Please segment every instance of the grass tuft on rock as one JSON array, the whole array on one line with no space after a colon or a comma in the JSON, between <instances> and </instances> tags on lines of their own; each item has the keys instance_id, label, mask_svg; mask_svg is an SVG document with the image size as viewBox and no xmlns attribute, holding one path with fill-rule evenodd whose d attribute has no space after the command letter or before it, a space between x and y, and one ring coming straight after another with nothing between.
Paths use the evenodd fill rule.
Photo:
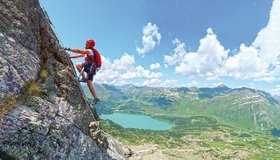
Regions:
<instances>
[{"instance_id":1,"label":"grass tuft on rock","mask_svg":"<svg viewBox=\"0 0 280 160\"><path fill-rule=\"evenodd\" d=\"M41 70L40 74L40 78L43 80L45 80L48 76L48 71L46 69L42 69L44 70Z\"/></svg>"},{"instance_id":2,"label":"grass tuft on rock","mask_svg":"<svg viewBox=\"0 0 280 160\"><path fill-rule=\"evenodd\" d=\"M40 95L42 93L42 89L38 83L31 83L27 84L27 91L28 95Z\"/></svg>"},{"instance_id":3,"label":"grass tuft on rock","mask_svg":"<svg viewBox=\"0 0 280 160\"><path fill-rule=\"evenodd\" d=\"M15 96L13 95L11 96L9 96L3 99L1 103L0 101L0 115L3 115L9 111L13 109L20 104L19 103L18 101L17 101Z\"/></svg>"}]
</instances>

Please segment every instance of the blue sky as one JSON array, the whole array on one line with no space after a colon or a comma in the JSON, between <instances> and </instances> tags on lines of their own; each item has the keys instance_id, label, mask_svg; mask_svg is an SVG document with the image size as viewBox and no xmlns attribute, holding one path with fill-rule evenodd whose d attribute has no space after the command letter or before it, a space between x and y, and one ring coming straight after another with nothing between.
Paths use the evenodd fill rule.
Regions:
<instances>
[{"instance_id":1,"label":"blue sky","mask_svg":"<svg viewBox=\"0 0 280 160\"><path fill-rule=\"evenodd\" d=\"M135 1L127 0L118 1L114 0L82 0L76 1L58 0L39 0L47 12L53 24L56 33L64 46L74 48L83 48L86 39L93 38L96 42L96 47L103 56L103 66L94 79L95 83L108 83L118 85L128 83L139 85L176 87L181 86L214 87L222 83L232 88L244 86L264 90L273 94L280 94L280 86L279 82L280 68L280 0L233 0L229 1L219 0L139 0ZM84 59L80 58L73 61L75 63Z\"/></svg>"}]
</instances>

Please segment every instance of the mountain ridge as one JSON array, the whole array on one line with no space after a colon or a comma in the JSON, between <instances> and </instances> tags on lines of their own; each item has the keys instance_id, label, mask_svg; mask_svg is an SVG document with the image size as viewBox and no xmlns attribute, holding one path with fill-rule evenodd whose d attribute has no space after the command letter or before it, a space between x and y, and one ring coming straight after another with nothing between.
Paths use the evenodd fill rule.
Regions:
<instances>
[{"instance_id":1,"label":"mountain ridge","mask_svg":"<svg viewBox=\"0 0 280 160\"><path fill-rule=\"evenodd\" d=\"M245 87L231 89L225 85L221 85L216 87L210 88L205 87L199 88L176 87L176 88L139 87L131 86L122 90L122 86L112 86L111 88L115 87L119 90L108 90L102 86L109 84L94 84L98 93L102 97L105 104L97 107L97 111L101 113L111 113L115 111L122 111L137 112L149 114L154 112L165 113L173 113L181 116L192 115L197 115L201 114L217 118L219 121L246 129L266 130L275 127L279 127L279 121L277 118L280 114L279 102L270 94L264 91Z\"/></svg>"}]
</instances>

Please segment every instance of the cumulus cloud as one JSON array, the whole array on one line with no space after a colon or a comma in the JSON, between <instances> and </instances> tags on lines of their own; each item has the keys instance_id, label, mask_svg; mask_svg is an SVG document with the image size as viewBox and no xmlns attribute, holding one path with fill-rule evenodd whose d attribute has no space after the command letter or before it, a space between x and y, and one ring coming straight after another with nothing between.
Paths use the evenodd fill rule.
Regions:
<instances>
[{"instance_id":1,"label":"cumulus cloud","mask_svg":"<svg viewBox=\"0 0 280 160\"><path fill-rule=\"evenodd\" d=\"M115 70L126 70L130 69L135 62L134 56L130 55L126 53L119 59L117 59L113 61L112 66Z\"/></svg>"},{"instance_id":2,"label":"cumulus cloud","mask_svg":"<svg viewBox=\"0 0 280 160\"><path fill-rule=\"evenodd\" d=\"M205 75L212 76L216 75L212 73L217 73L221 72L222 67L228 55L229 50L225 50L224 48L217 39L217 37L213 32L211 28L208 28L206 37L200 40L200 45L197 52L187 52L185 49L185 44L181 42L177 39L173 42L176 46L176 47L173 54L164 56L164 62L168 65L170 66L175 65L175 72L178 73L185 75L191 76L196 75Z\"/></svg>"},{"instance_id":3,"label":"cumulus cloud","mask_svg":"<svg viewBox=\"0 0 280 160\"><path fill-rule=\"evenodd\" d=\"M123 82L123 80L119 77L119 73L120 74L118 70L116 70L113 68L111 63L110 60L103 56L102 57L102 63L103 63L101 68L94 78L94 80L98 82L99 83L104 83L115 84L119 84Z\"/></svg>"},{"instance_id":4,"label":"cumulus cloud","mask_svg":"<svg viewBox=\"0 0 280 160\"><path fill-rule=\"evenodd\" d=\"M124 79L128 79L143 78L149 79L154 78L159 78L163 76L163 74L159 72L152 72L143 68L142 66L136 66L138 67L131 69L133 70L130 70L120 76Z\"/></svg>"},{"instance_id":5,"label":"cumulus cloud","mask_svg":"<svg viewBox=\"0 0 280 160\"><path fill-rule=\"evenodd\" d=\"M259 79L264 77L267 76L266 70L267 66L264 62L260 57L257 49L251 46L247 47L243 44L241 44L239 53L234 56L228 58L224 66L224 70L226 75L234 77L237 79Z\"/></svg>"},{"instance_id":6,"label":"cumulus cloud","mask_svg":"<svg viewBox=\"0 0 280 160\"><path fill-rule=\"evenodd\" d=\"M248 47L243 44L241 44L239 52L233 57L229 57L226 63L225 68L225 72L229 75L239 79L248 79L269 81L273 81L279 79L280 69L280 62L279 58L280 54L280 26L280 0L274 0L270 13L270 18L268 23L266 27L262 29L259 33L252 45Z\"/></svg>"},{"instance_id":7,"label":"cumulus cloud","mask_svg":"<svg viewBox=\"0 0 280 160\"><path fill-rule=\"evenodd\" d=\"M151 64L150 67L151 70L160 69L161 67L162 66L158 63L154 63L156 64Z\"/></svg>"},{"instance_id":8,"label":"cumulus cloud","mask_svg":"<svg viewBox=\"0 0 280 160\"><path fill-rule=\"evenodd\" d=\"M106 83L110 84L119 85L129 83L129 80L140 79L157 79L163 77L163 74L160 72L153 72L149 70L146 69L140 65L135 66L135 61L134 56L130 55L126 52L120 59L116 59L111 62L108 58L102 56L102 58L103 62L102 67L98 73L97 75L96 73L95 80L99 83Z\"/></svg>"},{"instance_id":9,"label":"cumulus cloud","mask_svg":"<svg viewBox=\"0 0 280 160\"><path fill-rule=\"evenodd\" d=\"M147 53L151 51L155 48L155 46L160 44L161 36L160 32L159 34L159 29L156 24L149 23L145 26L144 26L143 30L142 43L143 47L141 48L137 47L136 50L141 56L143 56Z\"/></svg>"},{"instance_id":10,"label":"cumulus cloud","mask_svg":"<svg viewBox=\"0 0 280 160\"><path fill-rule=\"evenodd\" d=\"M200 40L200 45L197 51L193 52L187 52L185 44L177 39L174 40L175 48L172 54L168 55L164 55L164 60L165 66L175 66L175 72L181 74L189 76L203 76L210 80L217 79L223 76L229 76L238 79L245 79L269 81L280 80L280 26L280 0L274 0L270 13L269 21L266 27L261 30L253 43L249 46L241 44L237 53L233 56L228 56L229 50L225 50L222 44L218 40L216 35L211 28L208 28L206 36Z\"/></svg>"},{"instance_id":11,"label":"cumulus cloud","mask_svg":"<svg viewBox=\"0 0 280 160\"><path fill-rule=\"evenodd\" d=\"M253 43L252 46L258 49L260 55L262 60L266 63L272 63L280 54L280 6L280 0L274 0L271 11L270 12L270 18L267 26L264 28L259 32L257 37Z\"/></svg>"},{"instance_id":12,"label":"cumulus cloud","mask_svg":"<svg viewBox=\"0 0 280 160\"><path fill-rule=\"evenodd\" d=\"M280 18L280 0L274 0L270 13L270 17L267 26L260 31L252 44L247 46L245 44L241 44L235 55L231 56L227 53L231 52L223 47L224 46L219 42L218 37L211 28L207 28L207 34L200 40L200 44L197 51L186 51L186 44L178 39L174 39L173 43L175 47L172 53L164 55L164 67L173 67L176 73L192 77L193 76L200 76L205 77L209 80L215 80L221 77L233 77L237 79L244 79L270 81L280 80ZM149 70L140 65L136 64L134 56L124 52L124 55L118 59L113 60L103 57L103 63L102 68L94 79L98 82L119 85L127 83L130 83L130 80L143 80L143 85L158 87L172 87L177 86L177 80L163 80L164 75L160 72L155 72L151 70L162 68L159 63L151 64ZM155 24L149 23L143 28L142 47L135 49L142 56L153 50L156 46L160 44L161 36L159 29ZM189 87L200 85L195 80L186 85ZM279 86L271 92L279 92ZM141 85L141 82L137 82Z\"/></svg>"},{"instance_id":13,"label":"cumulus cloud","mask_svg":"<svg viewBox=\"0 0 280 160\"><path fill-rule=\"evenodd\" d=\"M185 49L186 46L184 42L183 44L179 39L176 39L172 41L175 46L176 44L176 48L174 49L174 53L171 55L164 55L164 63L168 66L179 64L181 63L184 58L187 54L186 50Z\"/></svg>"}]
</instances>

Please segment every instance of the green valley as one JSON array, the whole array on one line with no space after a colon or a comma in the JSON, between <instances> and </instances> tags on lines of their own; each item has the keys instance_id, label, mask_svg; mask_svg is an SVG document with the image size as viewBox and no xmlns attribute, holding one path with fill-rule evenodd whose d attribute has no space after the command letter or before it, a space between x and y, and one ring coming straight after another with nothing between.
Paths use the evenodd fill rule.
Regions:
<instances>
[{"instance_id":1,"label":"green valley","mask_svg":"<svg viewBox=\"0 0 280 160\"><path fill-rule=\"evenodd\" d=\"M128 146L136 153L140 155L145 159L156 159L156 157L160 157L162 159L246 159L262 159L266 158L275 159L280 159L280 145L279 147L280 139L260 132L255 132L241 131L235 128L221 124L214 119L202 116L186 117L179 117L173 118L162 116L157 116L157 118L167 120L175 125L170 131L157 131L134 129L125 129L118 125L110 121L101 121L101 127L105 132L118 139L119 141Z\"/></svg>"},{"instance_id":2,"label":"green valley","mask_svg":"<svg viewBox=\"0 0 280 160\"><path fill-rule=\"evenodd\" d=\"M135 129L126 129L111 121L105 120L101 120L101 127L105 132L131 148L136 153L140 155L145 159L154 159L158 157L162 159L262 159L266 158L275 159L280 159L279 137L273 136L271 131L279 131L280 125L280 108L277 101L269 94L263 91L246 88L231 89L225 86L219 86L215 88L161 88L139 87L131 85L121 86L112 86L104 84L95 84L96 89L103 102L95 106L100 114L118 112L149 115L156 119L171 123L173 126L171 130L163 131L159 131ZM83 86L85 93L89 96L90 94L87 87Z\"/></svg>"}]
</instances>

